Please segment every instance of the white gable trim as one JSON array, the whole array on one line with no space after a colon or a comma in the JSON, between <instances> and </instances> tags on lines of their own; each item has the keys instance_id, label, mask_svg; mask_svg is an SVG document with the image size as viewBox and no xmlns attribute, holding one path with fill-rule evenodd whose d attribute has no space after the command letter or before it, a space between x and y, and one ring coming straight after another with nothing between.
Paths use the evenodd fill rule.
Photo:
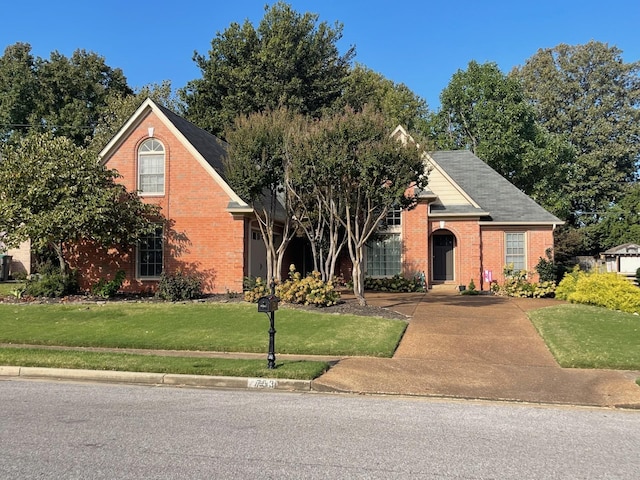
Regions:
<instances>
[{"instance_id":1,"label":"white gable trim","mask_svg":"<svg viewBox=\"0 0 640 480\"><path fill-rule=\"evenodd\" d=\"M121 144L128 138L130 134L152 111L160 120L199 163L204 169L218 184L229 197L231 201L243 206L248 206L248 204L242 200L228 184L205 159L198 151L163 113L152 100L147 98L125 124L99 154L99 158L102 164L105 164Z\"/></svg>"},{"instance_id":2,"label":"white gable trim","mask_svg":"<svg viewBox=\"0 0 640 480\"><path fill-rule=\"evenodd\" d=\"M431 156L427 153L426 155L427 159L427 166L435 169L450 183L452 187L472 205L476 208L480 209L481 207L445 172Z\"/></svg>"}]
</instances>

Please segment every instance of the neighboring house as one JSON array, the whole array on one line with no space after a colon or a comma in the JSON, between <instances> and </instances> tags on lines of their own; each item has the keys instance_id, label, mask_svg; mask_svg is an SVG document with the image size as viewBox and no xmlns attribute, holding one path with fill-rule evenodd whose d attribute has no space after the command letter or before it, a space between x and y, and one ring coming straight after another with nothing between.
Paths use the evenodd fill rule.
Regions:
<instances>
[{"instance_id":1,"label":"neighboring house","mask_svg":"<svg viewBox=\"0 0 640 480\"><path fill-rule=\"evenodd\" d=\"M225 180L223 163L225 143L165 108L147 99L100 154L105 165L120 172L123 184L130 190L137 190L144 201L160 205L168 224L130 250L106 252L88 245L78 249L72 264L80 270L83 287L87 288L101 277L110 277L119 269L125 269L128 281L124 288L133 291L153 289L162 272L200 273L205 279L205 293L241 292L244 277L265 276L265 249L251 207L237 195ZM440 283L467 284L472 278L478 288L488 289L491 279L500 280L504 265L512 262L516 268L532 270L548 248L553 248L553 229L562 223L468 151L432 152L427 158L430 169L428 189L420 192L418 205L411 212L391 211L387 218L387 227L368 243L366 268L368 276L383 276L424 274L428 285ZM290 245L285 270L291 262L304 272L307 252L299 238Z\"/></svg>"},{"instance_id":2,"label":"neighboring house","mask_svg":"<svg viewBox=\"0 0 640 480\"><path fill-rule=\"evenodd\" d=\"M600 258L604 260L606 264L606 268L607 272L615 272L631 276L635 276L637 268L640 268L640 245L632 243L626 243L607 250L600 254Z\"/></svg>"},{"instance_id":3,"label":"neighboring house","mask_svg":"<svg viewBox=\"0 0 640 480\"><path fill-rule=\"evenodd\" d=\"M22 242L19 247L5 250L1 240L0 242L0 254L5 254L11 257L11 262L9 266L9 274L12 278L18 275L28 276L31 272L31 254L30 241ZM0 278L2 278L1 274Z\"/></svg>"}]
</instances>

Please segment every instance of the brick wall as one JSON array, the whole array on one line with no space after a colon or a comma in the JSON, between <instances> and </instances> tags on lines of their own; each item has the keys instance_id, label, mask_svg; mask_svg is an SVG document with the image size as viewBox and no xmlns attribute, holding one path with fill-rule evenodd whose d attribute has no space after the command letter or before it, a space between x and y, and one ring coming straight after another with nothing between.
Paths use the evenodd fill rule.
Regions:
<instances>
[{"instance_id":1,"label":"brick wall","mask_svg":"<svg viewBox=\"0 0 640 480\"><path fill-rule=\"evenodd\" d=\"M169 221L165 231L164 270L170 273L180 270L184 272L201 274L205 278L204 289L206 293L242 292L242 278L245 273L245 218L233 216L225 210L230 198L204 168L176 138L170 130L151 112L138 125L107 162L106 167L118 170L123 178L119 180L130 190L136 190L137 151L141 143L149 138L149 128L153 128L153 137L160 141L165 149L165 194L161 196L142 196L143 201L159 205L162 213ZM85 278L83 288L100 276L111 276L119 269L124 269L127 273L126 289L138 291L155 288L157 282L135 279L135 252L107 252L88 245L83 245L77 250L75 261L82 267Z\"/></svg>"}]
</instances>

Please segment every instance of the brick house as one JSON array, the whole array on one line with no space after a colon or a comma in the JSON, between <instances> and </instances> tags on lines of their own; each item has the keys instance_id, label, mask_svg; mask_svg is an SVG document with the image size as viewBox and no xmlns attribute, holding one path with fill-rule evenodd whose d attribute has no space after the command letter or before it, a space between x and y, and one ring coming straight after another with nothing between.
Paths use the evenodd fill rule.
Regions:
<instances>
[{"instance_id":1,"label":"brick house","mask_svg":"<svg viewBox=\"0 0 640 480\"><path fill-rule=\"evenodd\" d=\"M127 272L126 290L133 291L153 289L162 271L198 272L206 279L204 290L210 293L240 292L244 276L265 276L265 255L262 240L250 206L239 197L225 181L223 162L225 147L223 142L167 109L148 100L143 103L100 154L105 166L118 170L122 176L121 180L129 190L137 190L144 201L160 205L168 224L127 252L105 252L87 245L78 249L72 264L81 271L82 287L87 288L101 277L111 277L119 268ZM407 212L391 211L387 219L387 227L367 247L367 276L413 275L423 272L428 285L442 283L467 284L472 278L478 288L489 289L490 276L499 281L505 263L513 263L518 268L532 270L548 248L553 248L553 228L562 223L468 151L432 152L426 159L430 169L428 189L420 192L417 208ZM305 252L299 240L289 246L288 257L303 271Z\"/></svg>"}]
</instances>

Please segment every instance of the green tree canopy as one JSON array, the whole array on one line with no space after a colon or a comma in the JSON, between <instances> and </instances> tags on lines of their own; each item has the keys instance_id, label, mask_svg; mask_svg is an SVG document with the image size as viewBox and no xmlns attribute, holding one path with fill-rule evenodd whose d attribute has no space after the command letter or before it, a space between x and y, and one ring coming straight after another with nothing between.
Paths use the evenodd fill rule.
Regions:
<instances>
[{"instance_id":1,"label":"green tree canopy","mask_svg":"<svg viewBox=\"0 0 640 480\"><path fill-rule=\"evenodd\" d=\"M322 109L331 105L341 94L354 52L353 47L341 56L337 44L342 35L342 25L337 23L333 27L324 22L318 23L319 16L311 13L298 14L287 3L279 2L265 9L265 15L256 29L248 20L241 24L233 23L223 32L216 35L207 56L196 53L194 59L202 73L202 78L190 81L179 93L186 106L186 116L190 121L215 134L221 134L225 127L231 125L236 116L285 107L293 111L308 115L317 115Z\"/></svg>"},{"instance_id":2,"label":"green tree canopy","mask_svg":"<svg viewBox=\"0 0 640 480\"><path fill-rule=\"evenodd\" d=\"M306 157L315 171L313 180L323 208L330 213L337 208L337 218L346 232L347 246L352 264L352 278L354 286L354 293L360 304L365 305L364 290L364 255L366 243L377 230L390 209L394 207L409 208L415 206L416 198L413 187L421 188L426 182L425 168L422 150L412 141L403 141L391 137L392 130L388 127L386 118L372 108L364 108L360 113L350 109L329 118L325 118L314 124L310 139L316 148L311 150L317 158Z\"/></svg>"},{"instance_id":3,"label":"green tree canopy","mask_svg":"<svg viewBox=\"0 0 640 480\"><path fill-rule=\"evenodd\" d=\"M238 116L233 125L225 130L225 136L229 142L228 154L225 160L225 176L231 186L254 210L266 249L267 279L280 280L284 255L287 246L295 233L293 226L294 220L289 214L289 196L285 188L287 171L289 167L290 158L287 152L289 139L304 121L304 117L294 114L287 109L281 108L274 111L257 112L246 116ZM276 223L281 228L276 233Z\"/></svg>"},{"instance_id":4,"label":"green tree canopy","mask_svg":"<svg viewBox=\"0 0 640 480\"><path fill-rule=\"evenodd\" d=\"M600 221L588 229L590 234L596 236L596 243L602 251L626 243L633 243L640 244L640 184L634 183L628 187L618 202L609 208Z\"/></svg>"},{"instance_id":5,"label":"green tree canopy","mask_svg":"<svg viewBox=\"0 0 640 480\"><path fill-rule=\"evenodd\" d=\"M78 145L84 146L89 143L98 122L99 110L106 102L107 97L112 94L132 94L121 69L109 67L101 55L83 50L76 50L69 59L56 51L52 52L49 59L33 58L30 44L18 43L6 48L0 61L0 137L8 138L12 133L24 134L31 129L51 132L56 135L69 137Z\"/></svg>"},{"instance_id":6,"label":"green tree canopy","mask_svg":"<svg viewBox=\"0 0 640 480\"><path fill-rule=\"evenodd\" d=\"M619 49L600 42L592 41L584 45L571 46L562 44L550 49L541 49L521 67L514 70L510 76L521 81L526 95L535 108L538 121L549 131L569 140L576 153L575 159L567 164L566 191L571 213L569 220L573 225L578 226L597 222L610 206L618 201L627 183L635 178L640 151L640 62L624 63Z\"/></svg>"},{"instance_id":7,"label":"green tree canopy","mask_svg":"<svg viewBox=\"0 0 640 480\"><path fill-rule=\"evenodd\" d=\"M32 116L36 108L37 97L40 93L36 76L36 60L31 53L31 46L21 42L7 47L0 59L0 140L7 140L12 132L25 132L32 121Z\"/></svg>"},{"instance_id":8,"label":"green tree canopy","mask_svg":"<svg viewBox=\"0 0 640 480\"><path fill-rule=\"evenodd\" d=\"M561 137L549 134L537 124L534 109L527 100L517 79L504 75L495 63L479 64L473 60L466 71L459 71L454 74L450 83L441 94L441 110L432 118L431 129L438 149L467 149L471 151L519 188L550 210L562 217L568 212L563 189L565 178L564 164L572 158L573 153L570 147Z\"/></svg>"},{"instance_id":9,"label":"green tree canopy","mask_svg":"<svg viewBox=\"0 0 640 480\"><path fill-rule=\"evenodd\" d=\"M65 244L83 239L89 239L106 246L131 244L155 227L150 221L158 218L159 212L156 207L142 203L136 193L130 193L121 185L114 182L118 175L115 171L106 169L84 150L65 137L55 137L50 133L39 134L33 133L22 138L18 145L5 145L0 162L0 232L4 232L2 242L11 247L30 238L35 248L51 248L57 255L62 273L66 271Z\"/></svg>"},{"instance_id":10,"label":"green tree canopy","mask_svg":"<svg viewBox=\"0 0 640 480\"><path fill-rule=\"evenodd\" d=\"M358 64L349 72L342 95L336 102L335 111L341 111L348 106L360 112L366 104L383 113L391 129L401 125L409 131L425 133L427 118L429 111L426 101L415 94L404 83L397 84L365 66Z\"/></svg>"}]
</instances>

